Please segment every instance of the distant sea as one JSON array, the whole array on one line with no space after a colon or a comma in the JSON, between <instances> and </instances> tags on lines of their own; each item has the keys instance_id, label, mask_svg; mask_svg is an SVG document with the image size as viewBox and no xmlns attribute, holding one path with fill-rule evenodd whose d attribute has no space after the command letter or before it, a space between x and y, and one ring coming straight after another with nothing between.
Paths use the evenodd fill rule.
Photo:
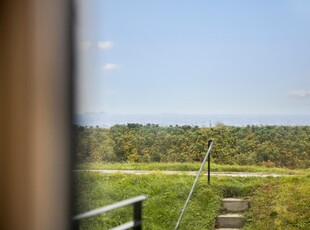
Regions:
<instances>
[{"instance_id":1,"label":"distant sea","mask_svg":"<svg viewBox=\"0 0 310 230\"><path fill-rule=\"evenodd\" d=\"M116 124L138 123L141 124L157 124L161 126L165 126L186 125L204 127L213 127L219 123L230 126L240 126L255 125L259 126L272 125L297 126L310 126L310 115L191 115L171 114L143 115L139 114L121 115L115 115L100 113L89 113L85 114L78 114L75 118L75 124L83 126L89 126L110 127Z\"/></svg>"}]
</instances>

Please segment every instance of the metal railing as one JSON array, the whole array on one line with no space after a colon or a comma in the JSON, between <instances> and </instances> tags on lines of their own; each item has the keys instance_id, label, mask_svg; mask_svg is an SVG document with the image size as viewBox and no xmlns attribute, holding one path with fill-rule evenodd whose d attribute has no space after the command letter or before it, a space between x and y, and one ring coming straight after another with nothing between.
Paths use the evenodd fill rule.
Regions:
<instances>
[{"instance_id":1,"label":"metal railing","mask_svg":"<svg viewBox=\"0 0 310 230\"><path fill-rule=\"evenodd\" d=\"M210 153L214 142L213 140L209 140L208 143L208 149L203 161L197 175L192 187L186 201L184 206L180 215L177 223L174 230L177 230L179 227L184 214L194 190L199 178L202 171L207 160L208 160L208 184L210 184Z\"/></svg>"},{"instance_id":2,"label":"metal railing","mask_svg":"<svg viewBox=\"0 0 310 230\"><path fill-rule=\"evenodd\" d=\"M80 214L73 217L73 229L75 230L79 229L79 224L80 220L88 218L105 213L109 211L130 205L133 205L133 221L131 221L113 228L110 230L123 230L127 229L132 228L135 230L141 230L142 228L142 201L146 200L148 198L144 195L141 195L136 197L125 200L109 205Z\"/></svg>"}]
</instances>

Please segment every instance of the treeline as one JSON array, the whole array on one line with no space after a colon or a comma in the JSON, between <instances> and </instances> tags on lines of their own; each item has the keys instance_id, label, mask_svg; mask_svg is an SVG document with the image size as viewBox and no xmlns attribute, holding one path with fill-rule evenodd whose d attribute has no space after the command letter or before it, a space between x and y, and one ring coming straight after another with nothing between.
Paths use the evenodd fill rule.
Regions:
<instances>
[{"instance_id":1,"label":"treeline","mask_svg":"<svg viewBox=\"0 0 310 230\"><path fill-rule=\"evenodd\" d=\"M125 125L115 125L109 129L75 126L77 159L78 163L93 162L201 162L208 147L208 140L213 139L215 144L212 150L212 160L217 164L259 165L271 167L306 168L310 167L310 127L306 126L261 126L231 127L222 125L218 125L213 128L203 128L188 126L179 126L161 127L157 125L149 124L145 125L135 124L129 124Z\"/></svg>"}]
</instances>

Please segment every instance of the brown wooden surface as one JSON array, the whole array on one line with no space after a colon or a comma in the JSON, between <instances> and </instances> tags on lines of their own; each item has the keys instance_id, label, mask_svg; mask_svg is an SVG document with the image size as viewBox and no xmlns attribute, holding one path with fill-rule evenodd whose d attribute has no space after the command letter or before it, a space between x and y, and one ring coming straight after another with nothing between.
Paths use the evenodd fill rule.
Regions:
<instances>
[{"instance_id":1,"label":"brown wooden surface","mask_svg":"<svg viewBox=\"0 0 310 230\"><path fill-rule=\"evenodd\" d=\"M68 229L70 220L69 203L70 141L70 116L71 112L70 91L70 60L69 38L70 33L69 16L69 0L1 0L0 5L0 95L0 218L0 229Z\"/></svg>"}]
</instances>

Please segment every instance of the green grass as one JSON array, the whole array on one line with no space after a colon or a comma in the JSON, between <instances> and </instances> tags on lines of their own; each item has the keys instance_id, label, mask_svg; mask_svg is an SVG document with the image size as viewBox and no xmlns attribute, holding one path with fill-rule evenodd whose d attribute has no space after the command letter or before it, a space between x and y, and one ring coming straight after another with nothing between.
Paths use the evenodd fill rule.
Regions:
<instances>
[{"instance_id":1,"label":"green grass","mask_svg":"<svg viewBox=\"0 0 310 230\"><path fill-rule=\"evenodd\" d=\"M248 223L244 229L248 230L283 229L293 230L298 229L310 230L310 175L306 176L296 176L276 178L218 177L211 178L211 186L207 186L207 176L201 176L181 224L180 230L213 229L215 219L220 211L222 197L242 197L251 200L251 208L247 215ZM147 175L104 174L87 172L76 172L74 181L78 191L75 196L75 214L80 213L138 195L144 194L149 197L143 204L143 229L173 229L195 178L185 175L166 175L159 172ZM107 229L128 221L132 220L132 207L128 207L82 221L80 229Z\"/></svg>"},{"instance_id":2,"label":"green grass","mask_svg":"<svg viewBox=\"0 0 310 230\"><path fill-rule=\"evenodd\" d=\"M76 177L76 182L79 188L79 192L76 198L77 209L77 213L82 212L128 198L139 195L144 194L148 196L147 200L143 205L144 229L172 229L176 223L181 210L194 178L187 176L170 176L158 174L146 175L123 175L119 174L105 175L94 173L85 173L79 173ZM211 228L214 224L214 220L220 208L220 196L202 182L198 186L197 192L194 194L182 223L182 229L194 229ZM132 207L128 207L120 210L112 211L108 214L89 219L82 222L81 229L107 229L131 220L132 216Z\"/></svg>"},{"instance_id":3,"label":"green grass","mask_svg":"<svg viewBox=\"0 0 310 230\"><path fill-rule=\"evenodd\" d=\"M76 169L107 169L130 170L144 170L163 171L167 170L178 171L198 171L200 167L200 163L86 163L82 164L76 165ZM250 166L228 165L218 165L214 163L211 163L211 170L215 172L252 172L269 173L286 174L293 175L310 174L310 169L302 170L293 170L285 168L272 168L257 166Z\"/></svg>"},{"instance_id":4,"label":"green grass","mask_svg":"<svg viewBox=\"0 0 310 230\"><path fill-rule=\"evenodd\" d=\"M107 175L95 173L83 172L78 172L75 177L75 183L78 188L75 198L76 209L76 213L80 213L131 197L143 194L147 195L148 199L143 205L144 229L173 229L175 225L194 180L193 176L179 175L165 175L160 173L156 173L148 175L134 175L112 174ZM261 178L252 179L246 178L230 178L226 177L216 178L212 179L212 187L207 186L207 179L204 175L199 181L196 188L183 219L180 229L212 229L214 225L215 219L219 212L221 204L221 198L224 196L243 196L253 194L255 190L262 182ZM81 229L107 229L131 220L132 216L132 207L128 207L120 210L111 211L110 213L82 221L81 225Z\"/></svg>"},{"instance_id":5,"label":"green grass","mask_svg":"<svg viewBox=\"0 0 310 230\"><path fill-rule=\"evenodd\" d=\"M253 196L251 204L252 207L248 216L249 224L243 229L252 230L262 230L267 229L271 230L276 229L282 229L293 230L297 229L306 230L310 229L310 176L295 176L293 177L289 177L277 178L259 187Z\"/></svg>"}]
</instances>

